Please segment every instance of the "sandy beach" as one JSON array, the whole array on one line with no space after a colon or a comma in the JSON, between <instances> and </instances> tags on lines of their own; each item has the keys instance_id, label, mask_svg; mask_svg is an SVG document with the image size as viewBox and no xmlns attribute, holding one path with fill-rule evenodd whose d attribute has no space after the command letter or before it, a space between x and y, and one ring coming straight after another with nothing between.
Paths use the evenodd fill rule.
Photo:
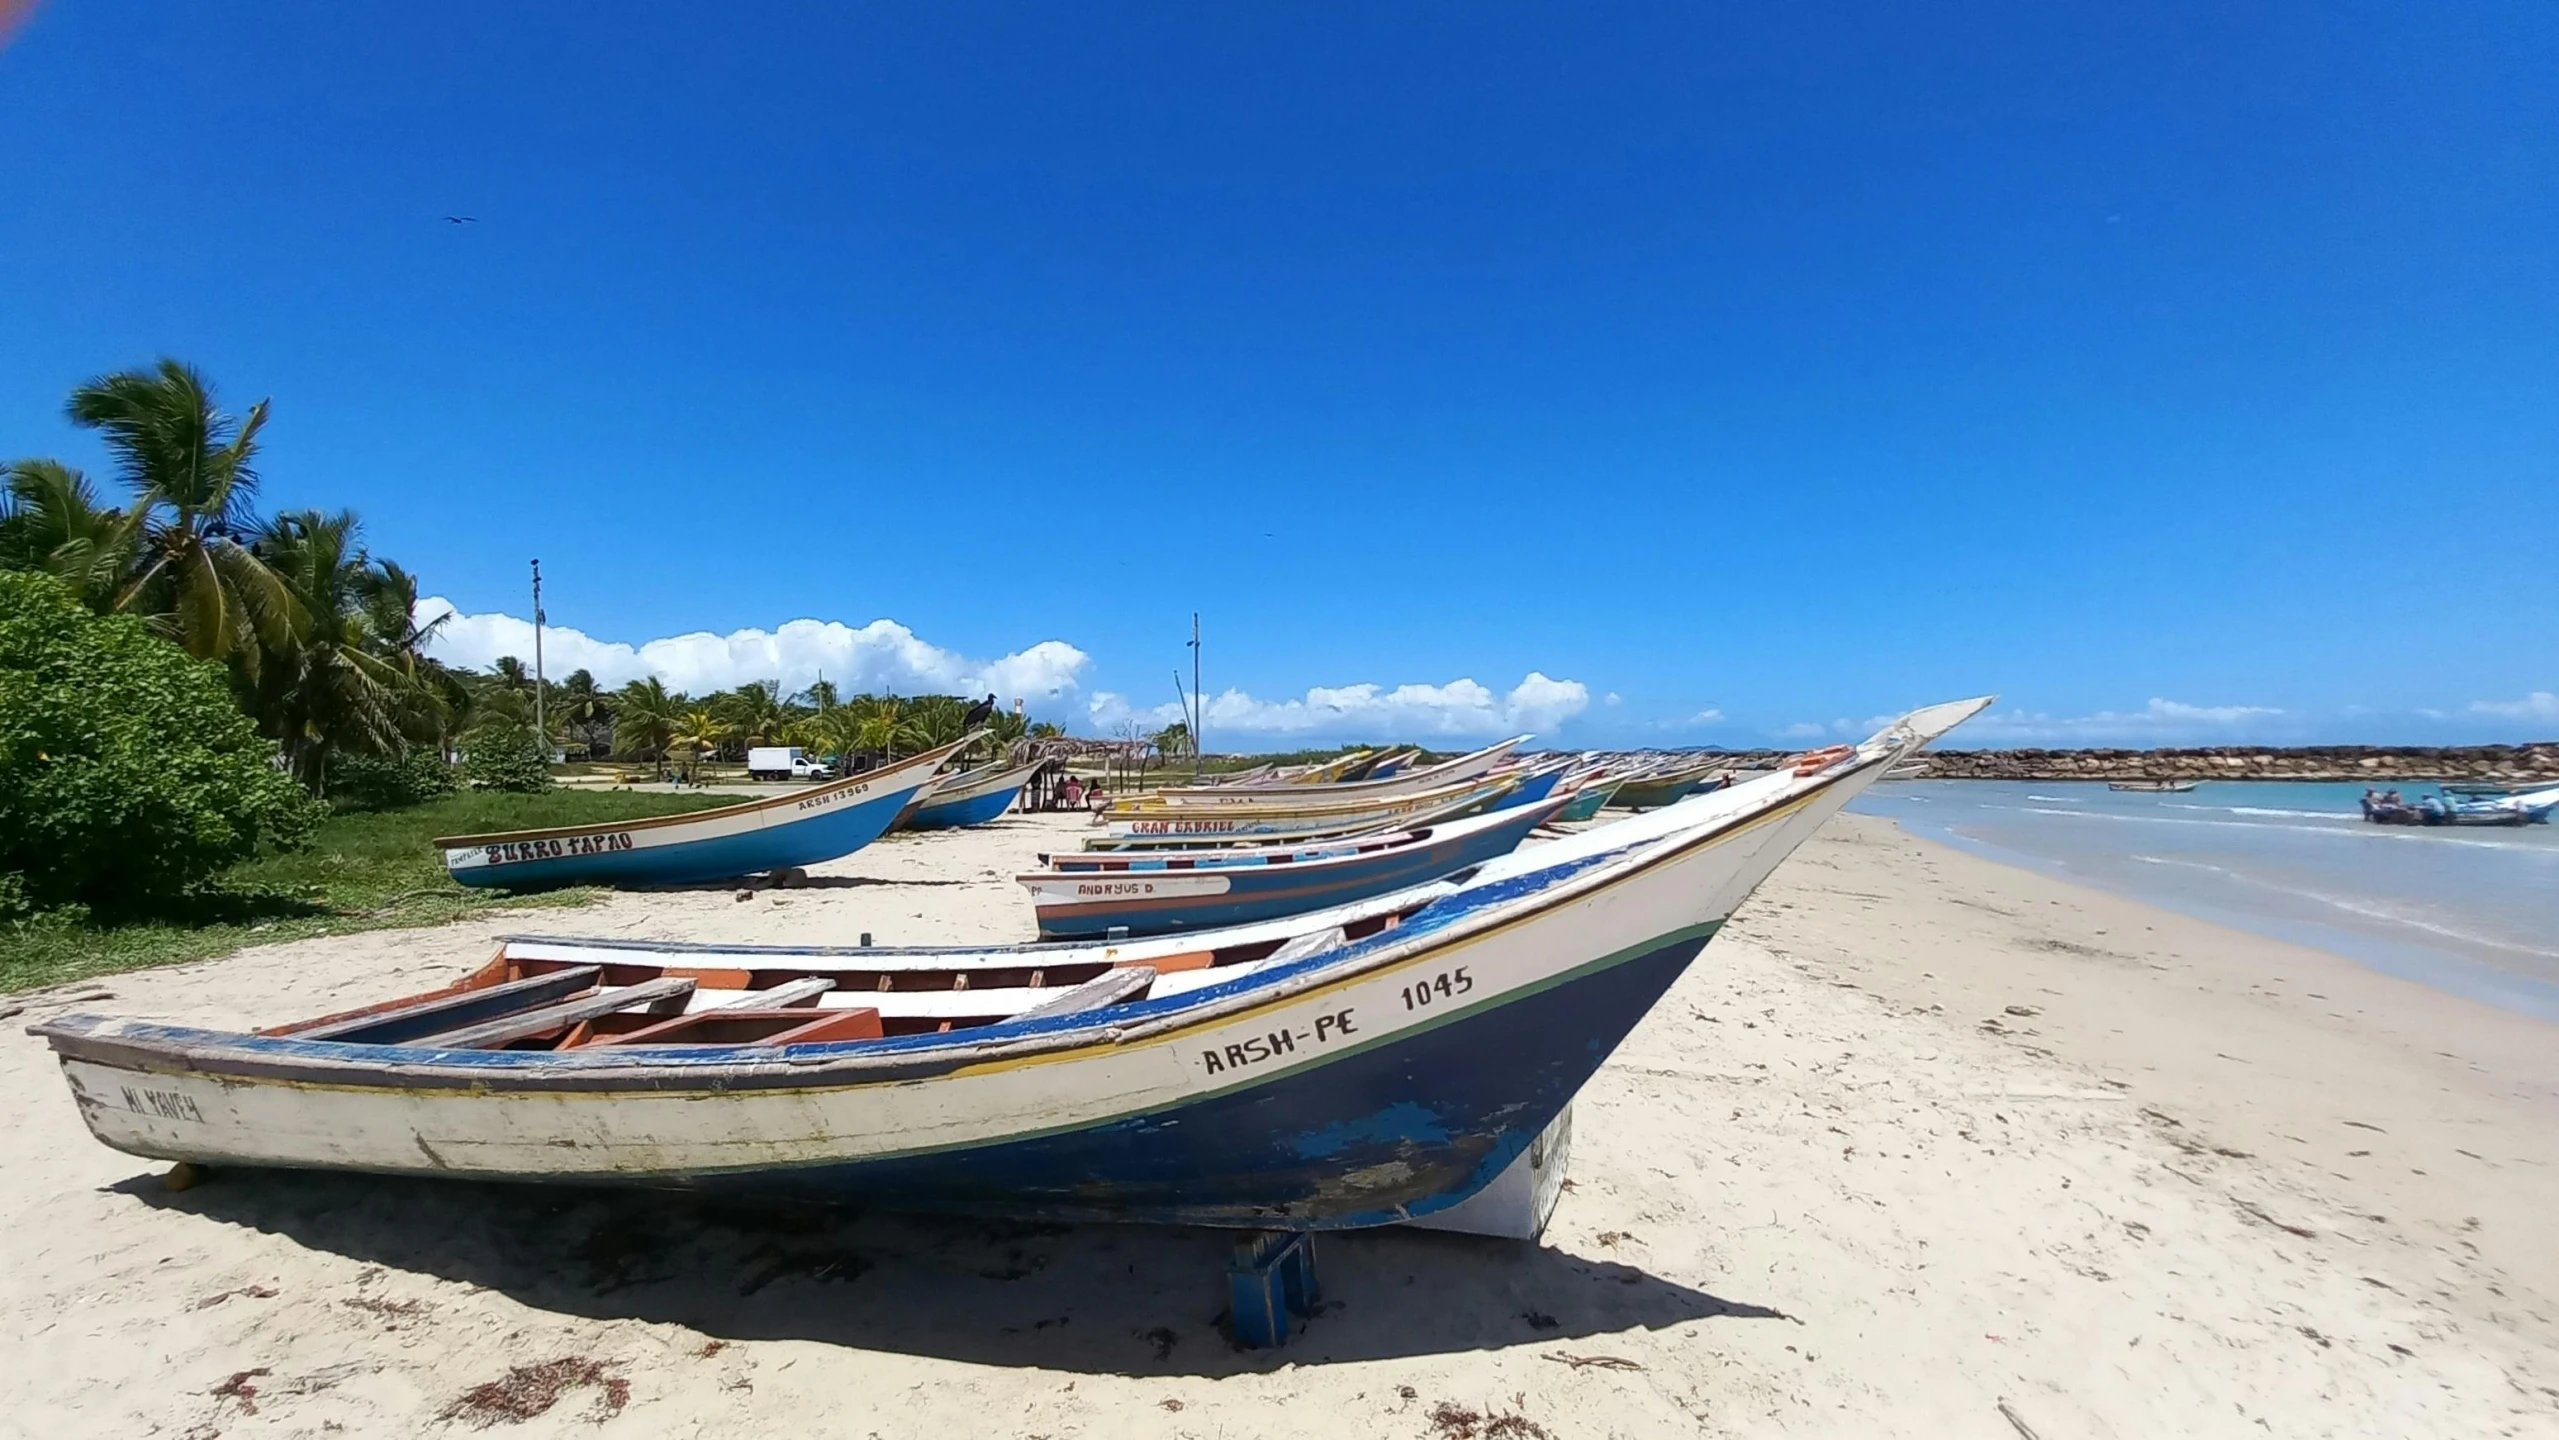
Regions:
<instances>
[{"instance_id":1,"label":"sandy beach","mask_svg":"<svg viewBox=\"0 0 2559 1440\"><path fill-rule=\"evenodd\" d=\"M35 1436L624 1435L1536 1437L1794 1435L2041 1437L2559 1435L2559 1051L2551 1027L2355 966L1910 839L1881 819L1844 815L1782 867L1580 1097L1567 1190L1541 1246L1402 1230L1325 1237L1322 1314L1283 1350L1239 1353L1218 1328L1225 1235L1135 1228L1028 1226L334 1176L232 1172L185 1191L87 1137L45 1046L19 1027L69 1008L253 1026L443 983L512 931L879 944L1024 936L1030 911L1011 875L1037 851L1074 845L1079 819L1016 816L982 829L900 837L818 870L810 889L621 895L587 908L311 940L29 996L5 1034L0 1221L0 1433Z\"/></svg>"}]
</instances>

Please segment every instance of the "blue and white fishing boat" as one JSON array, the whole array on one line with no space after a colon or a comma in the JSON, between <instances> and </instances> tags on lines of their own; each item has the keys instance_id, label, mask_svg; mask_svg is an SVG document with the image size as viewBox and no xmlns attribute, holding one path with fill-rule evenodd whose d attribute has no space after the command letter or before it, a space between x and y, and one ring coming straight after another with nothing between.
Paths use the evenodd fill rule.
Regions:
<instances>
[{"instance_id":1,"label":"blue and white fishing boat","mask_svg":"<svg viewBox=\"0 0 2559 1440\"><path fill-rule=\"evenodd\" d=\"M982 825L1006 813L1024 786L1049 763L1044 759L1008 767L986 766L939 779L903 823L906 829L932 829Z\"/></svg>"},{"instance_id":2,"label":"blue and white fishing boat","mask_svg":"<svg viewBox=\"0 0 2559 1440\"><path fill-rule=\"evenodd\" d=\"M2489 824L2504 823L2548 824L2554 811L2559 809L2559 785L2533 789L2516 788L2494 796L2461 793L2448 784L2442 788L2455 823ZM2520 821L2508 820L2507 816L2521 816Z\"/></svg>"},{"instance_id":3,"label":"blue and white fishing boat","mask_svg":"<svg viewBox=\"0 0 2559 1440\"><path fill-rule=\"evenodd\" d=\"M786 794L698 812L577 826L442 838L435 841L454 880L466 885L524 890L586 884L647 886L698 883L811 865L855 852L885 832L949 756L977 737L973 736L871 771Z\"/></svg>"},{"instance_id":4,"label":"blue and white fishing boat","mask_svg":"<svg viewBox=\"0 0 2559 1440\"><path fill-rule=\"evenodd\" d=\"M1030 893L1043 938L1160 934L1235 925L1330 907L1435 880L1511 851L1563 806L1558 799L1430 826L1320 843L1216 850L1068 854L1051 857L1046 869L1016 877Z\"/></svg>"},{"instance_id":5,"label":"blue and white fishing boat","mask_svg":"<svg viewBox=\"0 0 2559 1440\"><path fill-rule=\"evenodd\" d=\"M1500 810L1536 804L1545 800L1577 762L1568 758L1548 761L1526 767L1514 773L1519 788L1500 798L1490 809Z\"/></svg>"},{"instance_id":6,"label":"blue and white fishing boat","mask_svg":"<svg viewBox=\"0 0 2559 1440\"><path fill-rule=\"evenodd\" d=\"M1286 921L1138 942L919 951L510 941L490 963L440 990L257 1032L74 1013L42 1024L85 1122L101 1142L133 1155L224 1165L356 1170L435 1178L782 1191L890 1208L1308 1230L1396 1223L1456 1207L1513 1165L1771 869L1886 768L1988 703L1968 700L1917 711L1851 751L1484 863L1470 876Z\"/></svg>"}]
</instances>

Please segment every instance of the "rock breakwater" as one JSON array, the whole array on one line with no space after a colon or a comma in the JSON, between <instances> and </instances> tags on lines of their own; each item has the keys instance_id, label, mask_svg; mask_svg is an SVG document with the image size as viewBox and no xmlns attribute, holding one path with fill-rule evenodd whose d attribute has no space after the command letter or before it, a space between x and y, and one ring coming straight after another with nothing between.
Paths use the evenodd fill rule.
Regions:
<instances>
[{"instance_id":1,"label":"rock breakwater","mask_svg":"<svg viewBox=\"0 0 2559 1440\"><path fill-rule=\"evenodd\" d=\"M2036 780L2443 780L2517 783L2545 779L2559 785L2559 741L2510 746L2421 747L2417 746L2206 747L2163 749L2026 749L1929 751L1919 756L1917 778Z\"/></svg>"}]
</instances>

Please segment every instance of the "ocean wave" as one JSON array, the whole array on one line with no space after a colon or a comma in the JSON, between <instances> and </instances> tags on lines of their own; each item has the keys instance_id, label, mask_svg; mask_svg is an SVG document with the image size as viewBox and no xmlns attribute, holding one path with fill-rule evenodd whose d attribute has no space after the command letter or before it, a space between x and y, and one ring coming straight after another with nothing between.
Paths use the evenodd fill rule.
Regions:
<instances>
[{"instance_id":1,"label":"ocean wave","mask_svg":"<svg viewBox=\"0 0 2559 1440\"><path fill-rule=\"evenodd\" d=\"M2024 798L2028 800L2052 803L2069 803L2073 804L2084 803L2085 797L2054 796L2029 793Z\"/></svg>"}]
</instances>

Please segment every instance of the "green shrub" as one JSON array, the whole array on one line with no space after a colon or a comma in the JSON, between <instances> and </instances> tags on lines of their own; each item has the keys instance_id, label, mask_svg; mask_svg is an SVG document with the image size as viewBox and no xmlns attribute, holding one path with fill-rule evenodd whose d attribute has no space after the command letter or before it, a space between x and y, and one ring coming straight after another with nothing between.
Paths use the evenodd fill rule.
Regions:
<instances>
[{"instance_id":1,"label":"green shrub","mask_svg":"<svg viewBox=\"0 0 2559 1440\"><path fill-rule=\"evenodd\" d=\"M82 904L101 919L141 914L167 906L219 870L269 845L290 845L307 836L322 812L278 766L276 749L240 710L220 665L197 661L131 616L93 617L57 580L35 573L0 573L0 900L22 912Z\"/></svg>"},{"instance_id":2,"label":"green shrub","mask_svg":"<svg viewBox=\"0 0 2559 1440\"><path fill-rule=\"evenodd\" d=\"M399 756L335 755L327 762L327 795L333 809L340 812L373 811L407 808L457 791L460 780L454 768L431 749L413 749Z\"/></svg>"},{"instance_id":3,"label":"green shrub","mask_svg":"<svg viewBox=\"0 0 2559 1440\"><path fill-rule=\"evenodd\" d=\"M464 773L474 787L526 793L542 792L550 787L547 758L530 725L497 717L477 727L462 739Z\"/></svg>"}]
</instances>

